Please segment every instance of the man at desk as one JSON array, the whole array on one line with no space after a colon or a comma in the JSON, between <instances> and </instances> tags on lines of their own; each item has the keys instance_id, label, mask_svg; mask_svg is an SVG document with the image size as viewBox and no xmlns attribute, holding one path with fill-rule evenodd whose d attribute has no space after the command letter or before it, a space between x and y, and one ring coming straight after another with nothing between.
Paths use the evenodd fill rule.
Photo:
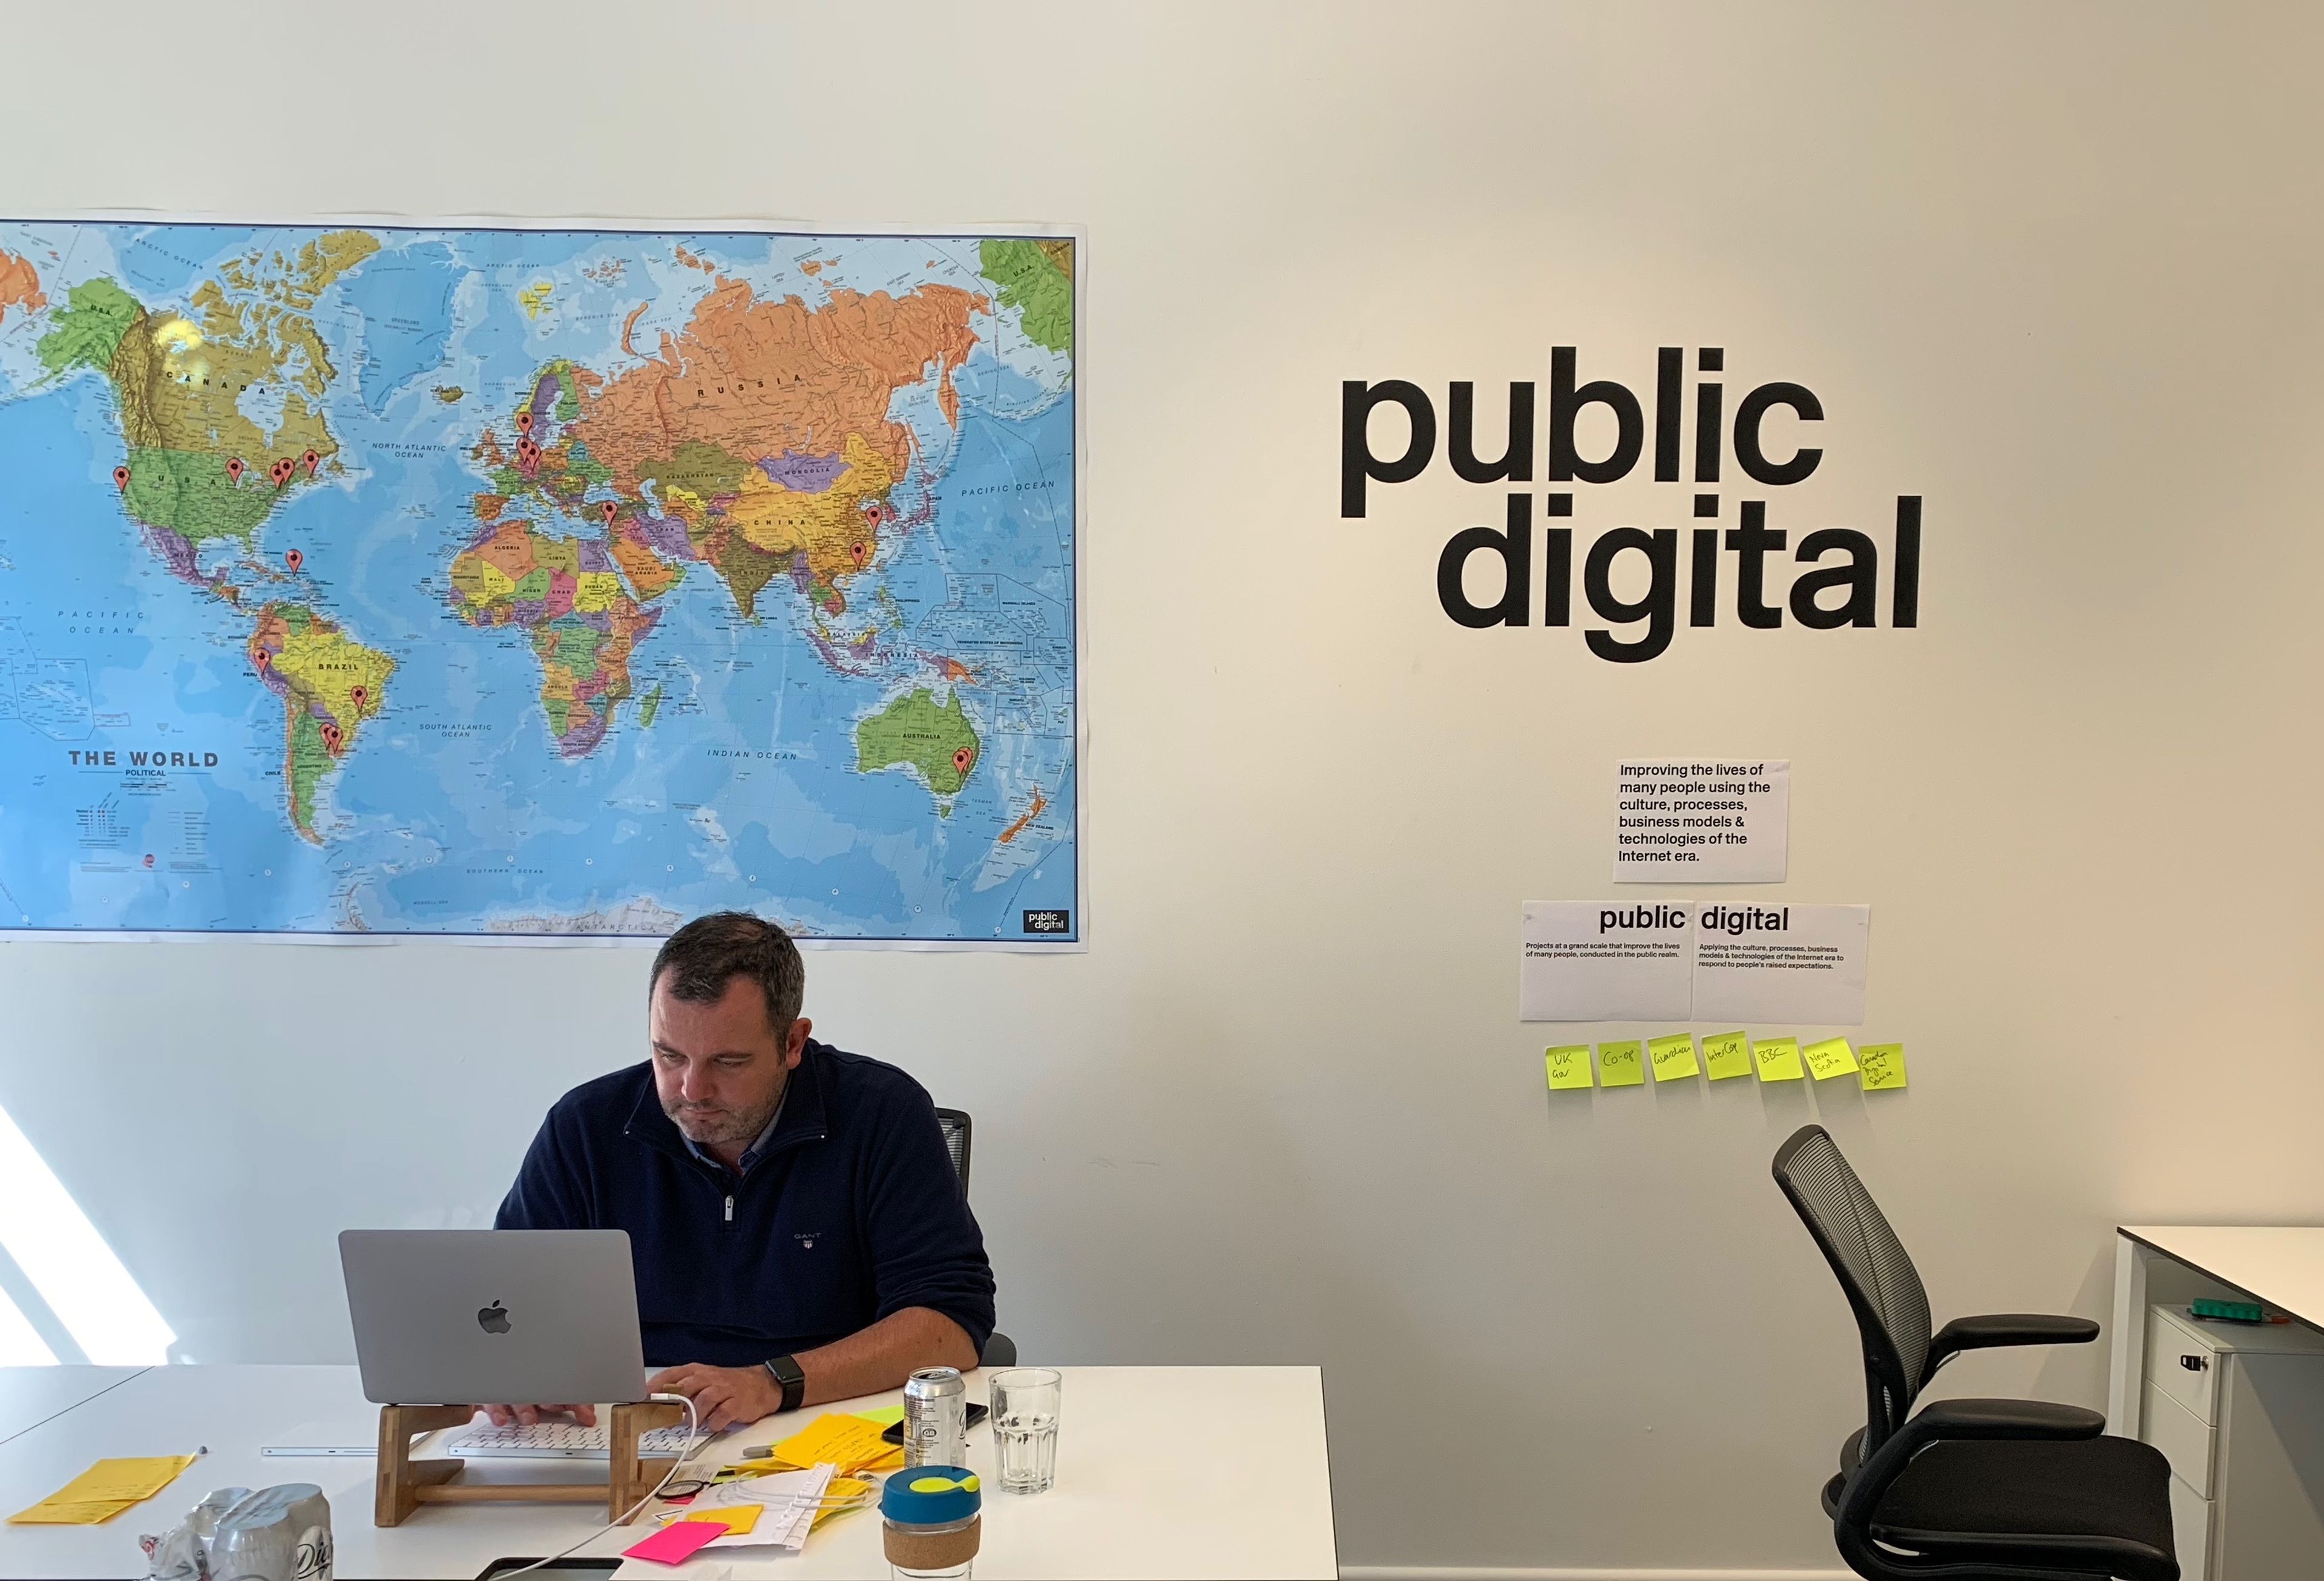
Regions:
<instances>
[{"instance_id":1,"label":"man at desk","mask_svg":"<svg viewBox=\"0 0 2324 1581\"><path fill-rule=\"evenodd\" d=\"M819 1402L897 1387L919 1366L973 1367L994 1324L994 1278L927 1092L901 1070L813 1041L801 1008L805 972L798 949L780 927L745 913L705 915L671 934L658 954L650 981L648 1061L575 1088L550 1109L495 1220L499 1229L621 1228L631 1236L645 1359L663 1370L650 1386L690 1396L708 1430ZM538 1409L567 1409L592 1423L591 1407L490 1407L495 1422L534 1421Z\"/></svg>"}]
</instances>

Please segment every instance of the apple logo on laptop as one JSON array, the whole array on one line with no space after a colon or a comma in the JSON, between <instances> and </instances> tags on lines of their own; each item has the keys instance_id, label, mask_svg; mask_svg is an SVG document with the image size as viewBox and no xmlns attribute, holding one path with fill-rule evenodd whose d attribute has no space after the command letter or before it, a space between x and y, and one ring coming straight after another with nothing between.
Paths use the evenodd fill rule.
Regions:
<instances>
[{"instance_id":1,"label":"apple logo on laptop","mask_svg":"<svg viewBox=\"0 0 2324 1581\"><path fill-rule=\"evenodd\" d=\"M506 1334L512 1328L507 1313L507 1310L496 1298L493 1303L478 1310L477 1321L481 1328L488 1334Z\"/></svg>"}]
</instances>

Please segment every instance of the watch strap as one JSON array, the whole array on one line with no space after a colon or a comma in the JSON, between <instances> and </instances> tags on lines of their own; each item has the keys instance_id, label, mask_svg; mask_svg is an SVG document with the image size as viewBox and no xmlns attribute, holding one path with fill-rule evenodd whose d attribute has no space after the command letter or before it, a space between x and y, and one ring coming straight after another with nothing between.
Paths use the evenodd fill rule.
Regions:
<instances>
[{"instance_id":1,"label":"watch strap","mask_svg":"<svg viewBox=\"0 0 2324 1581\"><path fill-rule=\"evenodd\" d=\"M767 1359L762 1365L781 1389L781 1402L778 1409L781 1414L797 1411L803 1402L806 1381L804 1373L792 1356L787 1354Z\"/></svg>"}]
</instances>

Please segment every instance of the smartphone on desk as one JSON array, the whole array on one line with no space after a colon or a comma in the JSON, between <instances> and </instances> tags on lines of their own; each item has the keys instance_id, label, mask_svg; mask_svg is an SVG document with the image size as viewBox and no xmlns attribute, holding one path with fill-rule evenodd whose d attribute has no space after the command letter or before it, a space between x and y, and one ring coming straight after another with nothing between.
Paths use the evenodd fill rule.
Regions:
<instances>
[{"instance_id":1,"label":"smartphone on desk","mask_svg":"<svg viewBox=\"0 0 2324 1581\"><path fill-rule=\"evenodd\" d=\"M982 1422L990 1413L987 1405L971 1402L965 1407L965 1426L972 1429ZM883 1442L900 1446L904 1440L905 1423L901 1420L889 1426L882 1435Z\"/></svg>"}]
</instances>

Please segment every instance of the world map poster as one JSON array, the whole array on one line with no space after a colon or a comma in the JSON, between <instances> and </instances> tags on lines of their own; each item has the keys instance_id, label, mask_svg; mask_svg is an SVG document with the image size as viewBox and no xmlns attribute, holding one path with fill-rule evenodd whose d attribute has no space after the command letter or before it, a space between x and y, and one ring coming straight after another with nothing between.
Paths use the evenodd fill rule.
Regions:
<instances>
[{"instance_id":1,"label":"world map poster","mask_svg":"<svg viewBox=\"0 0 2324 1581\"><path fill-rule=\"evenodd\" d=\"M1069 234L815 234L783 232L0 220L0 930L122 933L652 937L713 908L755 910L807 937L901 943L1077 943L1076 243Z\"/></svg>"}]
</instances>

